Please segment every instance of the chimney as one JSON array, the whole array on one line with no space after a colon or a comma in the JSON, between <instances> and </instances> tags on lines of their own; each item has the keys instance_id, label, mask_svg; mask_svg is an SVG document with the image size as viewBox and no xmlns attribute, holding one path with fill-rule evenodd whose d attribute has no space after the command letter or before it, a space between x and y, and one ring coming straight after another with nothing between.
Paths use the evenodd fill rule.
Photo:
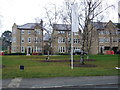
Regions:
<instances>
[{"instance_id":1,"label":"chimney","mask_svg":"<svg viewBox=\"0 0 120 90\"><path fill-rule=\"evenodd\" d=\"M40 25L43 26L43 20L41 18Z\"/></svg>"}]
</instances>

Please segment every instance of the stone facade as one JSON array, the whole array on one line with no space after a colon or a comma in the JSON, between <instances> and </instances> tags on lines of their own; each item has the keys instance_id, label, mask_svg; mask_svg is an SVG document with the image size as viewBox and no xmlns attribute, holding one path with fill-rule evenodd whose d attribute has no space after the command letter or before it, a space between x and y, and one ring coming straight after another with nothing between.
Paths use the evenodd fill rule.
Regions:
<instances>
[{"instance_id":1,"label":"stone facade","mask_svg":"<svg viewBox=\"0 0 120 90\"><path fill-rule=\"evenodd\" d=\"M120 45L119 38L120 40L119 35L120 31L119 30L113 22L112 24L112 21L107 22L109 23L101 22L94 23L94 27L96 30L98 34L97 38L96 36L97 40L95 43L95 46L93 43L93 49L91 49L93 54L102 53L106 54L105 53L105 51L108 50L115 50L113 51L118 52L116 51L120 49L119 43ZM95 47L98 47L98 49L96 48L95 50Z\"/></svg>"},{"instance_id":2,"label":"stone facade","mask_svg":"<svg viewBox=\"0 0 120 90\"><path fill-rule=\"evenodd\" d=\"M29 23L22 25L18 25L14 24L12 28L12 53L17 53L17 52L21 53L25 53L30 54L34 52L39 53L41 53L42 55L43 51L43 29L41 28L42 26L42 24L36 23Z\"/></svg>"},{"instance_id":3,"label":"stone facade","mask_svg":"<svg viewBox=\"0 0 120 90\"><path fill-rule=\"evenodd\" d=\"M90 40L88 40L88 43L91 39L92 39L90 48L90 52L88 53L93 54L104 53L105 55L106 50L110 50L110 49L115 51L116 53L118 49L119 51L120 49L120 30L115 26L117 25L111 22L113 21L108 21L110 22L105 23L107 22L95 22L90 24L92 25L88 26L90 27L88 28L93 27L93 31L88 34L91 35L90 33L92 33L92 38L90 38L90 36L88 36L88 37ZM53 54L60 53L70 53L70 40L71 26L67 25L60 24L56 24L53 26L52 41L52 46ZM77 49L81 49L82 46L80 45L82 44L81 41L82 36L81 32L76 32L78 33L74 33L73 39L74 45L73 44L74 50ZM86 50L87 48L85 47L86 52L88 50Z\"/></svg>"},{"instance_id":4,"label":"stone facade","mask_svg":"<svg viewBox=\"0 0 120 90\"><path fill-rule=\"evenodd\" d=\"M54 24L53 26L52 41L52 52L53 54L64 53L69 53L70 55L70 53L71 47L70 49L71 45L71 41L70 43L71 39L71 26L70 25L60 24ZM74 50L76 49L80 49L81 47L80 41L81 37L80 34L82 33L78 32L74 32L73 35L74 39L73 43L74 42L73 46Z\"/></svg>"},{"instance_id":5,"label":"stone facade","mask_svg":"<svg viewBox=\"0 0 120 90\"><path fill-rule=\"evenodd\" d=\"M12 53L16 53L18 52L30 54L30 53L37 52L43 54L47 54L49 50L51 54L66 53L70 54L71 50L71 25L59 24L54 24L53 27L53 31L51 35L51 39L43 40L43 31L42 24L34 23L26 23L28 24L20 25L22 26L14 24L12 28ZM89 51L90 55L91 54L105 53L107 49L108 50L114 50L116 53L119 49L120 51L120 29L116 27L118 23L112 23L112 21L108 21L110 22L94 22L90 24L89 28L93 28L92 32L89 32L88 41L88 43L91 39L91 45ZM74 50L81 49L82 47L82 33L79 31L73 33L73 48ZM87 51L87 46L86 44L85 50ZM52 43L49 42L49 40L53 41L52 42ZM51 44L51 47L50 46L49 44ZM92 38L91 36L92 34Z\"/></svg>"}]
</instances>

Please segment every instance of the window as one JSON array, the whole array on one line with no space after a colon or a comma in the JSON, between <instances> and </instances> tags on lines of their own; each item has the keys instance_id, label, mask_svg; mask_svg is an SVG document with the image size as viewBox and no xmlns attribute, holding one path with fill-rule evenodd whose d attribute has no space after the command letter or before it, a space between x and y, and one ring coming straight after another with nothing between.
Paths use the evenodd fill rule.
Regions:
<instances>
[{"instance_id":1,"label":"window","mask_svg":"<svg viewBox=\"0 0 120 90\"><path fill-rule=\"evenodd\" d=\"M28 38L28 42L31 43L31 38Z\"/></svg>"},{"instance_id":2,"label":"window","mask_svg":"<svg viewBox=\"0 0 120 90\"><path fill-rule=\"evenodd\" d=\"M58 31L59 34L64 34L66 32L64 31Z\"/></svg>"},{"instance_id":3,"label":"window","mask_svg":"<svg viewBox=\"0 0 120 90\"><path fill-rule=\"evenodd\" d=\"M38 42L38 38L36 36L35 38L35 42L37 43Z\"/></svg>"},{"instance_id":4,"label":"window","mask_svg":"<svg viewBox=\"0 0 120 90\"><path fill-rule=\"evenodd\" d=\"M21 43L24 43L24 37L21 38Z\"/></svg>"},{"instance_id":5,"label":"window","mask_svg":"<svg viewBox=\"0 0 120 90\"><path fill-rule=\"evenodd\" d=\"M110 42L110 39L109 38L105 38L104 41L105 42Z\"/></svg>"},{"instance_id":6,"label":"window","mask_svg":"<svg viewBox=\"0 0 120 90\"><path fill-rule=\"evenodd\" d=\"M80 43L80 39L74 39L74 43Z\"/></svg>"},{"instance_id":7,"label":"window","mask_svg":"<svg viewBox=\"0 0 120 90\"><path fill-rule=\"evenodd\" d=\"M65 38L61 37L58 38L58 43L64 43L65 42Z\"/></svg>"},{"instance_id":8,"label":"window","mask_svg":"<svg viewBox=\"0 0 120 90\"><path fill-rule=\"evenodd\" d=\"M41 33L40 29L35 29L35 34L40 34Z\"/></svg>"},{"instance_id":9,"label":"window","mask_svg":"<svg viewBox=\"0 0 120 90\"><path fill-rule=\"evenodd\" d=\"M36 45L35 50L36 53L38 49Z\"/></svg>"},{"instance_id":10,"label":"window","mask_svg":"<svg viewBox=\"0 0 120 90\"><path fill-rule=\"evenodd\" d=\"M38 42L41 42L42 41L40 37L38 40Z\"/></svg>"},{"instance_id":11,"label":"window","mask_svg":"<svg viewBox=\"0 0 120 90\"><path fill-rule=\"evenodd\" d=\"M81 49L78 47L73 47L74 51L75 50Z\"/></svg>"},{"instance_id":12,"label":"window","mask_svg":"<svg viewBox=\"0 0 120 90\"><path fill-rule=\"evenodd\" d=\"M28 34L31 34L31 30L28 30Z\"/></svg>"},{"instance_id":13,"label":"window","mask_svg":"<svg viewBox=\"0 0 120 90\"><path fill-rule=\"evenodd\" d=\"M16 37L13 37L12 40L12 42L16 42Z\"/></svg>"},{"instance_id":14,"label":"window","mask_svg":"<svg viewBox=\"0 0 120 90\"><path fill-rule=\"evenodd\" d=\"M104 31L99 31L99 34L102 35L104 34Z\"/></svg>"},{"instance_id":15,"label":"window","mask_svg":"<svg viewBox=\"0 0 120 90\"><path fill-rule=\"evenodd\" d=\"M68 38L68 42L71 42L71 38Z\"/></svg>"},{"instance_id":16,"label":"window","mask_svg":"<svg viewBox=\"0 0 120 90\"><path fill-rule=\"evenodd\" d=\"M118 38L113 38L113 42L118 42Z\"/></svg>"},{"instance_id":17,"label":"window","mask_svg":"<svg viewBox=\"0 0 120 90\"><path fill-rule=\"evenodd\" d=\"M42 48L38 48L38 52L41 52L42 50Z\"/></svg>"},{"instance_id":18,"label":"window","mask_svg":"<svg viewBox=\"0 0 120 90\"><path fill-rule=\"evenodd\" d=\"M119 43L120 41L120 37L118 41Z\"/></svg>"},{"instance_id":19,"label":"window","mask_svg":"<svg viewBox=\"0 0 120 90\"><path fill-rule=\"evenodd\" d=\"M117 31L118 35L120 34L120 30Z\"/></svg>"},{"instance_id":20,"label":"window","mask_svg":"<svg viewBox=\"0 0 120 90\"><path fill-rule=\"evenodd\" d=\"M24 47L22 46L21 48L21 52L24 53L25 51Z\"/></svg>"},{"instance_id":21,"label":"window","mask_svg":"<svg viewBox=\"0 0 120 90\"><path fill-rule=\"evenodd\" d=\"M104 42L104 38L99 38L99 42L102 43Z\"/></svg>"},{"instance_id":22,"label":"window","mask_svg":"<svg viewBox=\"0 0 120 90\"><path fill-rule=\"evenodd\" d=\"M21 34L24 34L24 30L21 30Z\"/></svg>"},{"instance_id":23,"label":"window","mask_svg":"<svg viewBox=\"0 0 120 90\"><path fill-rule=\"evenodd\" d=\"M59 47L59 51L60 53L64 53L65 51L65 47Z\"/></svg>"},{"instance_id":24,"label":"window","mask_svg":"<svg viewBox=\"0 0 120 90\"><path fill-rule=\"evenodd\" d=\"M107 35L109 35L109 31L105 31L103 32Z\"/></svg>"}]
</instances>

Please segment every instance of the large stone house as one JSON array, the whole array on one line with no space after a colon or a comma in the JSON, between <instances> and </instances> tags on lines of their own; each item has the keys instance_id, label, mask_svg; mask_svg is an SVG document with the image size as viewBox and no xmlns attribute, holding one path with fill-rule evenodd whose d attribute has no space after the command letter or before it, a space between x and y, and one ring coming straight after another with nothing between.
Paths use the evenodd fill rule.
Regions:
<instances>
[{"instance_id":1,"label":"large stone house","mask_svg":"<svg viewBox=\"0 0 120 90\"><path fill-rule=\"evenodd\" d=\"M95 22L91 23L90 28L92 25L93 29L93 33L92 31L93 34L90 48L90 52L89 53L91 54L106 53L106 50L114 50L116 52L118 50L120 50L120 30L115 26L117 25L111 22L113 21L108 21L110 22L105 23L107 22ZM53 54L58 53L70 53L70 39L71 27L70 25L60 24L55 24L53 25L52 42L52 46ZM81 47L82 43L81 44L82 33L80 32L76 32L78 33L74 33L73 39L74 45L73 43L74 50L77 49L81 49L82 45ZM85 48L87 49L86 46Z\"/></svg>"},{"instance_id":2,"label":"large stone house","mask_svg":"<svg viewBox=\"0 0 120 90\"><path fill-rule=\"evenodd\" d=\"M52 52L53 54L62 53L70 53L71 47L70 49L71 45L71 41L70 43L71 39L71 25L61 24L54 24L53 26L52 41ZM74 32L73 37L74 37L73 41L74 39L73 44L74 42L73 47L74 51L76 49L80 49L81 47L81 42L80 44L81 38L81 34L80 36L81 32L77 31L79 32Z\"/></svg>"},{"instance_id":3,"label":"large stone house","mask_svg":"<svg viewBox=\"0 0 120 90\"><path fill-rule=\"evenodd\" d=\"M70 54L71 50L71 25L63 24L54 24L53 27L53 31L51 35L51 39L48 39L49 38L43 40L43 32L42 23L29 23L22 25L18 25L14 24L12 28L12 53L17 53L17 52L30 54L34 52L40 53L42 54L46 53L47 54L49 49L51 54L66 53ZM120 49L120 29L116 27L117 25L117 23L112 23L112 21L108 21L110 22L92 22L90 26L91 27L93 27L93 31L88 33L90 34L89 35L93 34L91 38L87 37L89 38L88 43L92 38L91 46L89 47L90 51L89 53L91 54L106 53L106 50L114 50L116 53L118 49L119 51ZM73 33L73 48L74 50L81 49L82 47L82 33L79 31ZM87 49L87 47L84 48ZM51 43L50 41L51 40Z\"/></svg>"},{"instance_id":4,"label":"large stone house","mask_svg":"<svg viewBox=\"0 0 120 90\"><path fill-rule=\"evenodd\" d=\"M108 21L110 22L105 23L107 22L96 22L92 23L92 24L94 28L97 32L97 34L95 38L97 38L97 42L96 40L95 45L93 44L91 51L93 51L90 53L94 54L101 53L105 53L106 50L115 50L113 51L118 52L116 51L120 49L119 43L120 45L119 38L120 40L119 35L120 31L119 30L116 26L116 23L112 23L112 21Z\"/></svg>"},{"instance_id":5,"label":"large stone house","mask_svg":"<svg viewBox=\"0 0 120 90\"><path fill-rule=\"evenodd\" d=\"M17 53L17 52L30 54L34 52L43 54L43 33L42 24L42 20L41 23L29 23L22 25L16 25L15 22L12 28L12 48L11 52L13 53Z\"/></svg>"}]
</instances>

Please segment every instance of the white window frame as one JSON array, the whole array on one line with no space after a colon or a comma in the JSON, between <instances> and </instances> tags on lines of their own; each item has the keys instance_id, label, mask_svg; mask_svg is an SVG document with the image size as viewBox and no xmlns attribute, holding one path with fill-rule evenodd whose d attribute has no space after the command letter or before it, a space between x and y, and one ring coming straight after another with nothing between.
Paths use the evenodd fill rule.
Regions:
<instances>
[{"instance_id":1,"label":"white window frame","mask_svg":"<svg viewBox=\"0 0 120 90\"><path fill-rule=\"evenodd\" d=\"M99 35L104 35L104 31L99 31Z\"/></svg>"},{"instance_id":2,"label":"white window frame","mask_svg":"<svg viewBox=\"0 0 120 90\"><path fill-rule=\"evenodd\" d=\"M105 39L103 38L99 38L99 42L102 43L106 42L105 41Z\"/></svg>"},{"instance_id":3,"label":"white window frame","mask_svg":"<svg viewBox=\"0 0 120 90\"><path fill-rule=\"evenodd\" d=\"M31 43L31 37L28 37L28 43Z\"/></svg>"},{"instance_id":4,"label":"white window frame","mask_svg":"<svg viewBox=\"0 0 120 90\"><path fill-rule=\"evenodd\" d=\"M110 39L109 38L105 38L104 41L106 43L110 42Z\"/></svg>"},{"instance_id":5,"label":"white window frame","mask_svg":"<svg viewBox=\"0 0 120 90\"><path fill-rule=\"evenodd\" d=\"M65 53L65 47L61 46L63 47L58 47L59 54L60 53Z\"/></svg>"},{"instance_id":6,"label":"white window frame","mask_svg":"<svg viewBox=\"0 0 120 90\"><path fill-rule=\"evenodd\" d=\"M38 37L35 37L35 43L38 43Z\"/></svg>"},{"instance_id":7,"label":"white window frame","mask_svg":"<svg viewBox=\"0 0 120 90\"><path fill-rule=\"evenodd\" d=\"M24 37L21 38L21 43L24 43L25 41Z\"/></svg>"},{"instance_id":8,"label":"white window frame","mask_svg":"<svg viewBox=\"0 0 120 90\"><path fill-rule=\"evenodd\" d=\"M42 50L43 49L39 47L38 50L38 52L41 52Z\"/></svg>"},{"instance_id":9,"label":"white window frame","mask_svg":"<svg viewBox=\"0 0 120 90\"><path fill-rule=\"evenodd\" d=\"M58 43L65 43L65 38L61 37L58 38Z\"/></svg>"},{"instance_id":10,"label":"white window frame","mask_svg":"<svg viewBox=\"0 0 120 90\"><path fill-rule=\"evenodd\" d=\"M21 46L21 53L25 53L25 49L24 46Z\"/></svg>"},{"instance_id":11,"label":"white window frame","mask_svg":"<svg viewBox=\"0 0 120 90\"><path fill-rule=\"evenodd\" d=\"M74 43L77 43L75 44L80 43L80 39L74 38Z\"/></svg>"},{"instance_id":12,"label":"white window frame","mask_svg":"<svg viewBox=\"0 0 120 90\"><path fill-rule=\"evenodd\" d=\"M59 34L64 34L66 32L64 31L58 31Z\"/></svg>"},{"instance_id":13,"label":"white window frame","mask_svg":"<svg viewBox=\"0 0 120 90\"><path fill-rule=\"evenodd\" d=\"M35 50L35 52L38 52L38 47L36 45Z\"/></svg>"}]
</instances>

